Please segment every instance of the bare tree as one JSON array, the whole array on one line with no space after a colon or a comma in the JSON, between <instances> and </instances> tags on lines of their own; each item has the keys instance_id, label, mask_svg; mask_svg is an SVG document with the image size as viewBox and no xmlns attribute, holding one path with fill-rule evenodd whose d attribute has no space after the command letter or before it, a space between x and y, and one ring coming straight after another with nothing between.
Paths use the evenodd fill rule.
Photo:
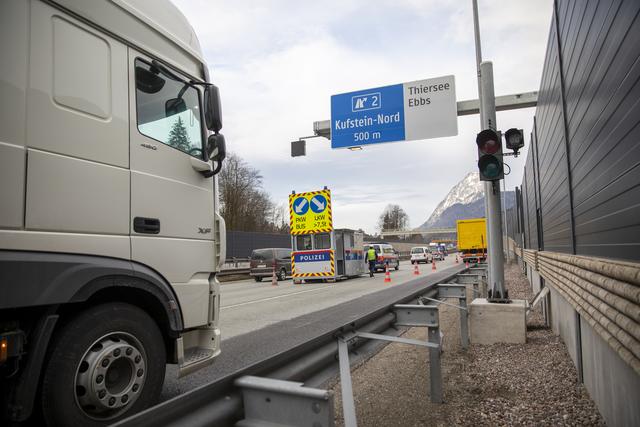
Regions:
<instances>
[{"instance_id":1,"label":"bare tree","mask_svg":"<svg viewBox=\"0 0 640 427\"><path fill-rule=\"evenodd\" d=\"M236 154L230 153L225 160L225 166L219 174L219 187L221 194L221 214L225 219L228 230L275 232L289 232L287 213L282 211L282 207L274 204L269 195L262 187L262 176L259 171L248 164Z\"/></svg>"},{"instance_id":2,"label":"bare tree","mask_svg":"<svg viewBox=\"0 0 640 427\"><path fill-rule=\"evenodd\" d=\"M409 218L405 211L398 205L389 203L379 217L378 224L378 228L380 231L387 230L406 230L409 226Z\"/></svg>"}]
</instances>

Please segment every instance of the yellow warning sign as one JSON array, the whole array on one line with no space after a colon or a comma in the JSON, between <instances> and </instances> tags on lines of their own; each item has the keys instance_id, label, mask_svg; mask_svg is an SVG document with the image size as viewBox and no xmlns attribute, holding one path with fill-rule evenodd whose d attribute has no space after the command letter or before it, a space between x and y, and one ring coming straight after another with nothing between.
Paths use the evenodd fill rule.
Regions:
<instances>
[{"instance_id":1,"label":"yellow warning sign","mask_svg":"<svg viewBox=\"0 0 640 427\"><path fill-rule=\"evenodd\" d=\"M292 235L321 233L326 232L330 232L333 228L330 190L326 189L318 191L294 194L289 195L290 223L290 229Z\"/></svg>"}]
</instances>

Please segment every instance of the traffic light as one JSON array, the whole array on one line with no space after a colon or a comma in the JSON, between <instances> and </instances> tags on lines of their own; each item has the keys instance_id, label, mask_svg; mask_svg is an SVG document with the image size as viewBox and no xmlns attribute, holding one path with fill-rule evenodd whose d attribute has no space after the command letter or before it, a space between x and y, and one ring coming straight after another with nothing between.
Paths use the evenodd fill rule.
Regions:
<instances>
[{"instance_id":1,"label":"traffic light","mask_svg":"<svg viewBox=\"0 0 640 427\"><path fill-rule=\"evenodd\" d=\"M506 148L512 150L517 157L520 149L524 146L524 140L523 129L511 128L505 132Z\"/></svg>"},{"instance_id":2,"label":"traffic light","mask_svg":"<svg viewBox=\"0 0 640 427\"><path fill-rule=\"evenodd\" d=\"M476 141L478 148L478 164L481 181L496 181L504 178L503 159L501 137L500 133L490 129L487 129L480 132L477 136Z\"/></svg>"}]
</instances>

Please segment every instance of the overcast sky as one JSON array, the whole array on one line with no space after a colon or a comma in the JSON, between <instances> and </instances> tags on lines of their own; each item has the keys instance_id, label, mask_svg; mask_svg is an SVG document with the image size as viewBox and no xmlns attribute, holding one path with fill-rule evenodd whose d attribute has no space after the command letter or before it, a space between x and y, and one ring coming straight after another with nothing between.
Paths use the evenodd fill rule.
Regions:
<instances>
[{"instance_id":1,"label":"overcast sky","mask_svg":"<svg viewBox=\"0 0 640 427\"><path fill-rule=\"evenodd\" d=\"M454 74L458 101L477 98L477 85L471 0L349 0L314 2L296 0L244 1L173 0L195 28L214 82L221 89L227 149L239 155L263 174L265 187L276 203L285 204L291 191L312 191L327 186L332 190L335 227L360 228L373 233L379 215L388 203L398 204L408 213L412 228L421 225L449 190L470 171L477 169L475 140L480 124L478 115L458 118L458 135L454 137L368 146L363 151L333 150L326 139L312 139L307 142L307 157L290 158L290 141L313 134L313 121L330 119L330 97L334 94ZM551 20L552 0L479 0L483 60L493 60L496 96L538 90ZM505 179L508 190L520 184L533 120L534 108L497 113L498 129L523 128L526 136L525 156L508 159L513 172Z\"/></svg>"}]
</instances>

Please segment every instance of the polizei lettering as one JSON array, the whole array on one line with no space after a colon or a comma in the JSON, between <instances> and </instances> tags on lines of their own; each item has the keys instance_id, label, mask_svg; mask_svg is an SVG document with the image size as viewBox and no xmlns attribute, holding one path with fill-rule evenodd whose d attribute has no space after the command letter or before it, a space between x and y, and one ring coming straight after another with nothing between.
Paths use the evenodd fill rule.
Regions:
<instances>
[{"instance_id":1,"label":"polizei lettering","mask_svg":"<svg viewBox=\"0 0 640 427\"><path fill-rule=\"evenodd\" d=\"M324 254L301 254L300 257L300 261L322 261L325 259Z\"/></svg>"},{"instance_id":2,"label":"polizei lettering","mask_svg":"<svg viewBox=\"0 0 640 427\"><path fill-rule=\"evenodd\" d=\"M394 114L378 114L372 117L366 115L360 118L355 119L351 118L342 120L335 120L335 130L356 129L371 126L375 124L379 124L400 123L401 119L399 111Z\"/></svg>"}]
</instances>

